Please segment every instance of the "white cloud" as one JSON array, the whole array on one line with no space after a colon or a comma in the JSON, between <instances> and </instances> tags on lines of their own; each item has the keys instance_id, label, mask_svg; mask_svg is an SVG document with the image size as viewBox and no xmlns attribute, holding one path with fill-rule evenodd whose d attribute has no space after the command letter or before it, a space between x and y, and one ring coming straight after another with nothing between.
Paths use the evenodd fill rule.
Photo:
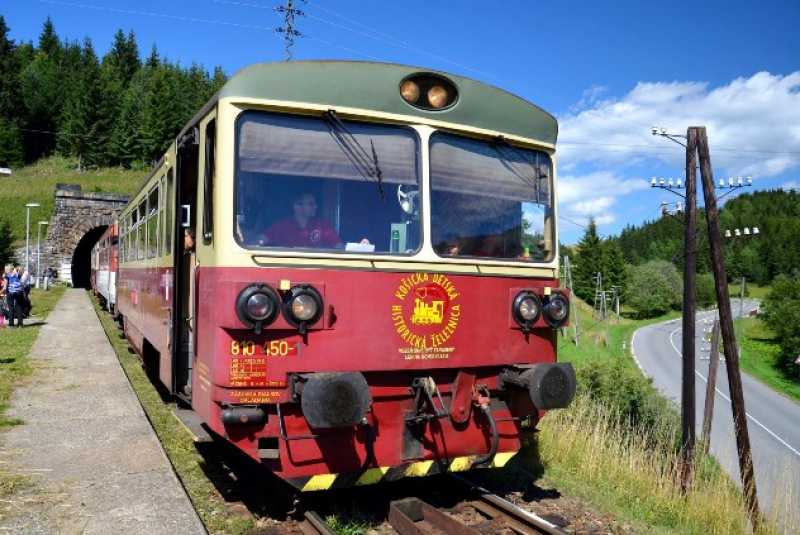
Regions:
<instances>
[{"instance_id":1,"label":"white cloud","mask_svg":"<svg viewBox=\"0 0 800 535\"><path fill-rule=\"evenodd\" d=\"M584 175L568 175L560 174L558 180L558 199L561 216L575 223L585 226L590 217L594 217L598 227L614 223L618 217L618 198L628 195L634 192L649 189L649 183L643 178L622 178L609 171L588 173Z\"/></svg>"},{"instance_id":2,"label":"white cloud","mask_svg":"<svg viewBox=\"0 0 800 535\"><path fill-rule=\"evenodd\" d=\"M789 181L791 182L787 182L780 185L780 188L785 191L793 190L797 191L800 190L800 182L796 181Z\"/></svg>"},{"instance_id":3,"label":"white cloud","mask_svg":"<svg viewBox=\"0 0 800 535\"><path fill-rule=\"evenodd\" d=\"M651 125L662 125L674 134L684 134L689 126L706 126L712 161L717 176L752 175L754 179L773 177L800 166L800 71L784 76L761 72L747 78L737 78L724 87L710 88L706 82L641 82L626 95L618 99L597 100L602 88L592 88L586 92L580 106L591 104L592 108L560 117L560 144L559 160L563 170L573 170L583 163L601 169L611 165L639 163L653 157L672 170L680 170L685 166L684 152L669 140L650 135Z\"/></svg>"}]
</instances>

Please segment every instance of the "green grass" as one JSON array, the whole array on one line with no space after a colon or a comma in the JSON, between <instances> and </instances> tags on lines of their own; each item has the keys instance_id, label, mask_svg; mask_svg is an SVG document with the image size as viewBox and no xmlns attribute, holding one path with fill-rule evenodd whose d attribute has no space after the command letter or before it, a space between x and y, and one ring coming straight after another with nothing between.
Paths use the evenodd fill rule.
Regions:
<instances>
[{"instance_id":1,"label":"green grass","mask_svg":"<svg viewBox=\"0 0 800 535\"><path fill-rule=\"evenodd\" d=\"M741 355L740 362L740 368L774 390L800 403L800 378L797 374L789 378L779 369L778 362L781 350L775 340L774 335L764 323L759 318L743 318L736 320L736 333L741 333L739 341Z\"/></svg>"},{"instance_id":2,"label":"green grass","mask_svg":"<svg viewBox=\"0 0 800 535\"><path fill-rule=\"evenodd\" d=\"M55 156L41 160L33 165L15 170L13 176L4 178L0 182L3 200L0 204L0 221L7 221L11 224L13 239L18 241L25 240L27 212L26 204L36 202L42 206L30 208L31 234L35 240L37 233L36 222L50 220L55 207L54 191L57 183L76 184L81 185L83 191L113 193L130 195L136 192L146 176L146 172L112 168L77 172L77 160Z\"/></svg>"},{"instance_id":3,"label":"green grass","mask_svg":"<svg viewBox=\"0 0 800 535\"><path fill-rule=\"evenodd\" d=\"M769 286L761 286L745 281L745 299L750 299L760 301L764 300L771 289ZM741 297L741 282L733 284L729 284L728 289L729 295L733 298L737 298Z\"/></svg>"}]
</instances>

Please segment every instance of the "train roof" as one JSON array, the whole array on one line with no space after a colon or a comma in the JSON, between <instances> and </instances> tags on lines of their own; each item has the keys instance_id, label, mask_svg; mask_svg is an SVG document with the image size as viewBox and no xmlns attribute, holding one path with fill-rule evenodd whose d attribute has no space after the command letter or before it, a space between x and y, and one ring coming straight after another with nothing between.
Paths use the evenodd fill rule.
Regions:
<instances>
[{"instance_id":1,"label":"train roof","mask_svg":"<svg viewBox=\"0 0 800 535\"><path fill-rule=\"evenodd\" d=\"M299 61L255 64L238 71L227 81L213 100L238 97L315 103L333 107L378 110L383 112L467 125L535 140L555 146L558 130L557 122L554 117L537 106L513 94L481 82L452 74L409 66L382 63L335 61ZM459 98L455 105L446 109L431 111L417 108L407 103L401 96L399 90L400 83L409 76L421 73L431 73L449 79L458 88Z\"/></svg>"}]
</instances>

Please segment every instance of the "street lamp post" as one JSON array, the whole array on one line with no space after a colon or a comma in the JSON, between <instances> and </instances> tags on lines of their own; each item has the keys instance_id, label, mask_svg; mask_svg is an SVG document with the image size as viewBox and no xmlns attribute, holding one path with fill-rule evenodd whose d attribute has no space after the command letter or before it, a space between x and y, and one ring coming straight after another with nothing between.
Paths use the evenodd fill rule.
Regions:
<instances>
[{"instance_id":1,"label":"street lamp post","mask_svg":"<svg viewBox=\"0 0 800 535\"><path fill-rule=\"evenodd\" d=\"M33 203L26 203L27 210L26 223L26 239L25 262L25 269L30 277L29 262L29 249L30 227L30 209L34 207L39 207L41 204L33 202Z\"/></svg>"},{"instance_id":2,"label":"street lamp post","mask_svg":"<svg viewBox=\"0 0 800 535\"><path fill-rule=\"evenodd\" d=\"M36 283L36 287L39 288L40 287L41 265L41 230L43 225L47 225L50 223L47 221L39 221L38 224L37 250L37 260Z\"/></svg>"}]
</instances>

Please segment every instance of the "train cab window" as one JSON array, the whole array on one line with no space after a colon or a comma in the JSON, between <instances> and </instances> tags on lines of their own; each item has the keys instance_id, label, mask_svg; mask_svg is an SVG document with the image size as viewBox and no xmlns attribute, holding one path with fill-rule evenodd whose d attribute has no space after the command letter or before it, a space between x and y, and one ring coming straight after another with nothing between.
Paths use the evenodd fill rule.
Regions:
<instances>
[{"instance_id":1,"label":"train cab window","mask_svg":"<svg viewBox=\"0 0 800 535\"><path fill-rule=\"evenodd\" d=\"M479 140L439 132L431 137L431 209L433 244L437 254L443 257L458 255L478 258L529 261L546 261L553 257L554 224L552 220L551 187L552 164L549 156L544 152L514 147L498 140Z\"/></svg>"},{"instance_id":2,"label":"train cab window","mask_svg":"<svg viewBox=\"0 0 800 535\"><path fill-rule=\"evenodd\" d=\"M236 238L242 246L250 248L323 250L343 253L412 254L420 248L421 230L419 216L419 143L417 134L409 128L344 121L341 129L334 128L321 117L291 116L247 111L238 121L234 223ZM380 181L377 177L376 169L380 169Z\"/></svg>"}]
</instances>

